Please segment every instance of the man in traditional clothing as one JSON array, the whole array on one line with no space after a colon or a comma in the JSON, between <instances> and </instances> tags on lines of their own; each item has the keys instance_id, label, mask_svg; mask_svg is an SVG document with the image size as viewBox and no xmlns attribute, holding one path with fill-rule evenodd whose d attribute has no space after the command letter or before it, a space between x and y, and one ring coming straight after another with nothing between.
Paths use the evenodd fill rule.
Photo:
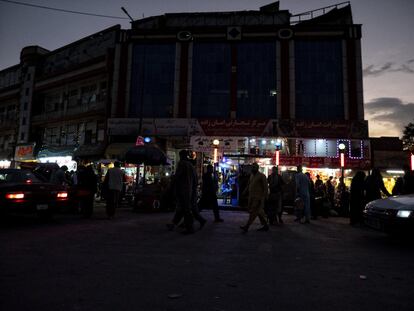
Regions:
<instances>
[{"instance_id":1,"label":"man in traditional clothing","mask_svg":"<svg viewBox=\"0 0 414 311\"><path fill-rule=\"evenodd\" d=\"M253 163L250 177L248 186L243 194L246 194L246 191L248 191L248 210L250 214L247 224L244 226L240 226L244 233L248 232L250 226L254 221L258 216L262 226L258 231L268 231L269 227L267 223L265 214L264 209L264 205L266 200L268 196L268 185L266 177L263 173L259 172L259 166L257 163Z\"/></svg>"}]
</instances>

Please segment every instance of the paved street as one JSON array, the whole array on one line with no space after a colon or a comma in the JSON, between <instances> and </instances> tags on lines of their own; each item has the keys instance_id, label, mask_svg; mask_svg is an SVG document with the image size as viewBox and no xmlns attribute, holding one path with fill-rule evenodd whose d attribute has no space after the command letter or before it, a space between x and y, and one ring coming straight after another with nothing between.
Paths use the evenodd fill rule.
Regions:
<instances>
[{"instance_id":1,"label":"paved street","mask_svg":"<svg viewBox=\"0 0 414 311\"><path fill-rule=\"evenodd\" d=\"M310 225L297 224L287 215L284 227L272 227L270 232L256 232L254 227L248 234L242 234L237 227L246 220L247 214L242 212L222 212L225 223L214 224L210 210L202 213L210 220L204 229L193 235L186 235L167 231L165 225L173 214L136 214L127 209L120 209L115 220L105 220L103 208L98 208L92 220L85 220L76 215L58 215L54 221L45 224L32 217L13 218L0 226L0 310L241 310L414 310L414 243L400 241L378 232L348 226L345 219L333 218L315 221Z\"/></svg>"}]
</instances>

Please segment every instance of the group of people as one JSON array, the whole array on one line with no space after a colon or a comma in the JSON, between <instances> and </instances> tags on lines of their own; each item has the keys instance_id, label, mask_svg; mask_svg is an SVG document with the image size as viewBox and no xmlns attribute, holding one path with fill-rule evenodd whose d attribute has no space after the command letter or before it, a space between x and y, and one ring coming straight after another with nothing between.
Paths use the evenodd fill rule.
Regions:
<instances>
[{"instance_id":1,"label":"group of people","mask_svg":"<svg viewBox=\"0 0 414 311\"><path fill-rule=\"evenodd\" d=\"M88 218L92 217L95 198L95 196L98 190L98 177L95 173L93 167L90 165L86 166L82 165L78 166L76 173L70 174L67 166L63 165L51 174L50 179L51 183L59 184L65 186L70 186L74 187L79 208L84 217ZM116 208L118 207L120 199L120 195L122 191L124 182L124 173L120 167L120 162L115 161L113 168L109 169L103 182L101 192L106 201L106 214L110 220L114 217Z\"/></svg>"},{"instance_id":2,"label":"group of people","mask_svg":"<svg viewBox=\"0 0 414 311\"><path fill-rule=\"evenodd\" d=\"M372 171L371 175L367 176L362 171L358 171L352 179L350 193L350 224L355 225L363 222L363 210L365 205L370 202L381 198L383 193L386 196L406 194L414 193L414 174L406 166L404 177L398 178L391 194L385 187L382 176L379 170L375 168Z\"/></svg>"},{"instance_id":3,"label":"group of people","mask_svg":"<svg viewBox=\"0 0 414 311\"><path fill-rule=\"evenodd\" d=\"M172 181L172 185L176 202L176 210L171 224L167 224L168 230L173 230L178 226L182 226L185 234L194 233L194 229L193 224L194 220L198 221L201 229L205 225L206 221L201 215L198 207L209 208L213 210L215 222L224 222L220 215L217 199L218 181L212 165L208 165L205 172L202 177L201 197L197 205L197 195L198 179L195 167L188 155L187 151L183 150L179 153L180 159L177 165L176 171ZM282 177L278 174L276 166L272 169L272 173L267 179L264 174L259 171L259 165L256 163L252 163L251 172L247 186L242 195L248 197L248 205L249 217L246 224L240 227L243 232L248 232L249 228L258 216L262 225L259 231L269 231L269 224L283 223L282 216L282 187L284 183Z\"/></svg>"},{"instance_id":4,"label":"group of people","mask_svg":"<svg viewBox=\"0 0 414 311\"><path fill-rule=\"evenodd\" d=\"M367 176L363 171L358 171L353 178L348 192L341 177L336 190L332 176L324 183L318 174L313 182L309 173L302 173L302 166L298 165L295 177L295 207L296 221L306 224L310 224L310 219L316 219L322 208L316 204L318 200L329 205L327 209L335 207L335 193L339 193L341 204L349 213L351 226L362 222L362 215L364 207L368 202L381 198L382 194L386 196L414 193L414 174L407 168L404 177L398 178L391 195L386 189L379 169L373 169L371 174ZM171 180L171 187L176 209L172 222L166 226L171 230L178 226L182 226L185 233L194 233L193 221L198 221L202 229L207 220L200 214L199 207L213 210L215 222L222 222L217 201L218 179L213 166L208 164L202 178L201 197L198 201L198 178L194 162L189 156L188 151L182 150L179 154L180 159L176 171ZM241 196L247 198L247 206L249 217L245 225L239 226L243 232L247 232L257 217L262 225L259 231L269 231L269 225L278 224L283 224L283 209L282 198L285 183L276 166L272 168L271 174L267 177L259 171L258 163L253 163L247 185ZM62 166L50 175L50 182L58 184L75 186L79 197L79 207L85 217L92 217L95 196L97 192L98 178L91 165L87 166L80 165L75 175L69 175L67 166ZM116 161L113 168L109 169L103 182L101 192L106 201L106 211L108 218L112 219L118 206L125 178L120 162Z\"/></svg>"},{"instance_id":5,"label":"group of people","mask_svg":"<svg viewBox=\"0 0 414 311\"><path fill-rule=\"evenodd\" d=\"M180 225L181 221L183 221L182 225L184 229L183 233L187 234L194 233L194 229L193 225L194 219L198 221L201 229L205 225L206 221L201 215L199 209L197 190L198 186L198 176L193 161L190 159L188 151L182 149L179 153L179 159L175 174L172 178L171 185L174 194L176 205L176 210L171 224L167 224L168 229L171 230ZM217 199L218 182L212 165L208 165L206 171L202 177L202 194L200 200L201 205L205 208L210 208L213 210L215 218L215 222L221 222L224 220L220 217Z\"/></svg>"}]
</instances>

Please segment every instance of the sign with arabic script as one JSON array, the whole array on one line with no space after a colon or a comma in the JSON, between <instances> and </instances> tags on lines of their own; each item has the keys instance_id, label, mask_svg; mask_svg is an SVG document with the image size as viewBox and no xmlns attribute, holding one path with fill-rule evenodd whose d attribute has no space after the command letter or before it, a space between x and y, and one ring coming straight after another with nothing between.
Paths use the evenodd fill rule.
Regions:
<instances>
[{"instance_id":1,"label":"sign with arabic script","mask_svg":"<svg viewBox=\"0 0 414 311\"><path fill-rule=\"evenodd\" d=\"M232 119L228 120L222 119L199 119L199 123L205 135L210 136L269 136L265 134L271 125L271 123L268 119L262 120L253 119L243 120L238 120Z\"/></svg>"},{"instance_id":2,"label":"sign with arabic script","mask_svg":"<svg viewBox=\"0 0 414 311\"><path fill-rule=\"evenodd\" d=\"M30 144L26 145L22 145L16 146L15 153L15 160L18 161L28 160L33 159L33 155L35 144Z\"/></svg>"}]
</instances>

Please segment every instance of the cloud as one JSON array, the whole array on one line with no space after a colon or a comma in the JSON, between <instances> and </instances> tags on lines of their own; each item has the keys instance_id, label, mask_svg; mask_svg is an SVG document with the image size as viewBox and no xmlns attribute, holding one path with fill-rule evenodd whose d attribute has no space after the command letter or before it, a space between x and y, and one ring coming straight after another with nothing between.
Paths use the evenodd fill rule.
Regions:
<instances>
[{"instance_id":1,"label":"cloud","mask_svg":"<svg viewBox=\"0 0 414 311\"><path fill-rule=\"evenodd\" d=\"M365 109L366 117L370 123L370 127L375 128L376 137L379 135L386 136L390 134L400 136L405 126L410 122L414 122L414 103L403 103L401 99L390 97L383 97L381 98L377 98L365 104ZM371 135L374 135L371 130Z\"/></svg>"},{"instance_id":2,"label":"cloud","mask_svg":"<svg viewBox=\"0 0 414 311\"><path fill-rule=\"evenodd\" d=\"M370 65L363 69L363 76L366 77L370 76L375 77L382 75L387 73L400 72L411 74L414 74L414 59L410 59L404 63L398 65L392 62L388 62L380 66Z\"/></svg>"}]
</instances>

